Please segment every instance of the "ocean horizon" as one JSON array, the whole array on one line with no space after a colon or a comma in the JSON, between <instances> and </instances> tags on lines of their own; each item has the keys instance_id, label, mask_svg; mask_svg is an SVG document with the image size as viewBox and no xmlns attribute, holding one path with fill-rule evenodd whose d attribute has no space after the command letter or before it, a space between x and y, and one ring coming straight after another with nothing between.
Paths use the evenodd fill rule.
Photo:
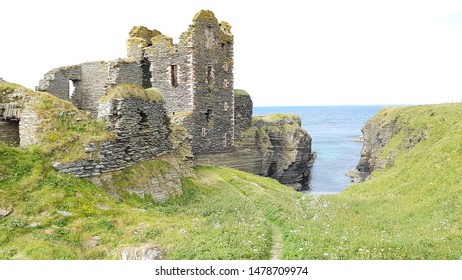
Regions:
<instances>
[{"instance_id":1,"label":"ocean horizon","mask_svg":"<svg viewBox=\"0 0 462 280\"><path fill-rule=\"evenodd\" d=\"M394 106L406 106L404 105L339 105L337 106L319 105L317 106L256 106L253 110L254 115L261 116L277 113L296 114L300 116L303 128L309 133L312 138L312 152L315 152L317 156L311 169L310 179L308 183L309 190L307 192L311 194L331 194L338 193L346 189L351 183L350 178L344 174L355 168L360 158L360 153L362 146L362 142L353 141L362 134L361 130L365 123L381 109L385 107Z\"/></svg>"}]
</instances>

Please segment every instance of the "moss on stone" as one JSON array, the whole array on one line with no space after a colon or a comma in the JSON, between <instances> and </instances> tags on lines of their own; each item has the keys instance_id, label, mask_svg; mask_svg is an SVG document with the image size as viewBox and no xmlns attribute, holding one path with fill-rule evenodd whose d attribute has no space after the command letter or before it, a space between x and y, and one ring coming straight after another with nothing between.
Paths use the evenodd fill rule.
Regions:
<instances>
[{"instance_id":1,"label":"moss on stone","mask_svg":"<svg viewBox=\"0 0 462 280\"><path fill-rule=\"evenodd\" d=\"M32 101L31 108L37 115L40 124L36 134L40 150L46 153L53 161L66 162L71 162L80 159L87 159L92 157L85 152L83 146L90 143L98 143L104 141L113 139L114 135L106 129L105 123L100 121L92 120L89 114L80 111L68 101L65 101L45 92L36 92L30 91L28 94Z\"/></svg>"},{"instance_id":2,"label":"moss on stone","mask_svg":"<svg viewBox=\"0 0 462 280\"><path fill-rule=\"evenodd\" d=\"M152 45L161 45L166 46L170 48L173 47L173 39L170 37L165 35L162 35L158 36L151 38L151 41Z\"/></svg>"},{"instance_id":3,"label":"moss on stone","mask_svg":"<svg viewBox=\"0 0 462 280\"><path fill-rule=\"evenodd\" d=\"M134 37L142 38L143 39L147 41L148 40L153 37L157 36L162 35L162 33L155 29L151 30L146 27L142 26L134 26L129 33L129 36L133 38Z\"/></svg>"},{"instance_id":4,"label":"moss on stone","mask_svg":"<svg viewBox=\"0 0 462 280\"><path fill-rule=\"evenodd\" d=\"M130 84L122 84L108 89L106 95L100 98L100 102L106 102L113 99L120 99L129 98L133 97L138 98L145 100L157 102L162 101L162 96L159 90L155 88L143 89L140 85Z\"/></svg>"},{"instance_id":5,"label":"moss on stone","mask_svg":"<svg viewBox=\"0 0 462 280\"><path fill-rule=\"evenodd\" d=\"M5 94L10 93L17 89L20 89L27 90L26 88L18 84L11 83L3 81L4 82L0 82L0 92L1 94Z\"/></svg>"},{"instance_id":6,"label":"moss on stone","mask_svg":"<svg viewBox=\"0 0 462 280\"><path fill-rule=\"evenodd\" d=\"M220 40L223 42L233 42L234 38L234 37L231 32L231 30L232 26L227 22L223 21L221 22L220 23Z\"/></svg>"},{"instance_id":7,"label":"moss on stone","mask_svg":"<svg viewBox=\"0 0 462 280\"><path fill-rule=\"evenodd\" d=\"M229 33L231 33L232 26L227 22L226 21L222 21L221 23L220 21L220 26L223 31Z\"/></svg>"},{"instance_id":8,"label":"moss on stone","mask_svg":"<svg viewBox=\"0 0 462 280\"><path fill-rule=\"evenodd\" d=\"M249 95L248 92L244 91L246 90L238 89L234 89L234 95Z\"/></svg>"},{"instance_id":9,"label":"moss on stone","mask_svg":"<svg viewBox=\"0 0 462 280\"><path fill-rule=\"evenodd\" d=\"M7 103L12 102L23 103L23 95L21 94L18 95L22 95L22 97L16 96L17 95L13 93L18 90L22 92L27 92L32 91L18 84L11 83L3 81L4 82L0 82L0 103Z\"/></svg>"},{"instance_id":10,"label":"moss on stone","mask_svg":"<svg viewBox=\"0 0 462 280\"><path fill-rule=\"evenodd\" d=\"M253 122L255 123L262 122L273 123L273 124L281 122L282 123L295 124L299 124L301 121L299 116L295 114L286 114L278 113L276 114L270 114L266 116L253 116Z\"/></svg>"},{"instance_id":11,"label":"moss on stone","mask_svg":"<svg viewBox=\"0 0 462 280\"><path fill-rule=\"evenodd\" d=\"M127 47L131 47L131 48L140 46L141 47L143 48L147 46L147 41L141 38L135 37L130 37L127 41Z\"/></svg>"},{"instance_id":12,"label":"moss on stone","mask_svg":"<svg viewBox=\"0 0 462 280\"><path fill-rule=\"evenodd\" d=\"M193 19L193 22L203 21L214 20L218 22L213 12L209 10L202 10L198 12L197 12Z\"/></svg>"}]
</instances>

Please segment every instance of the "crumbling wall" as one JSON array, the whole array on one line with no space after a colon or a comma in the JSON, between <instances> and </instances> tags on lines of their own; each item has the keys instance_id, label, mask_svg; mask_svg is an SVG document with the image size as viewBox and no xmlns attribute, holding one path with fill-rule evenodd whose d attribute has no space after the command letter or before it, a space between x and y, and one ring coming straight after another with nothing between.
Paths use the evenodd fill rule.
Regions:
<instances>
[{"instance_id":1,"label":"crumbling wall","mask_svg":"<svg viewBox=\"0 0 462 280\"><path fill-rule=\"evenodd\" d=\"M43 79L39 81L39 85L35 90L48 92L61 99L69 101L72 101L70 89L70 81L78 82L82 79L82 71L80 65L71 66L56 68L51 70L45 74Z\"/></svg>"},{"instance_id":2,"label":"crumbling wall","mask_svg":"<svg viewBox=\"0 0 462 280\"><path fill-rule=\"evenodd\" d=\"M242 90L234 90L234 105L235 111L234 109L235 118L234 116L235 124L235 129L237 136L239 131L246 130L250 128L252 124L253 104L252 100L249 94Z\"/></svg>"},{"instance_id":3,"label":"crumbling wall","mask_svg":"<svg viewBox=\"0 0 462 280\"><path fill-rule=\"evenodd\" d=\"M26 147L26 146L38 144L37 133L40 126L40 121L36 113L32 107L34 101L30 101L26 103L22 111L21 118L19 125L20 147Z\"/></svg>"},{"instance_id":4,"label":"crumbling wall","mask_svg":"<svg viewBox=\"0 0 462 280\"><path fill-rule=\"evenodd\" d=\"M142 85L142 71L138 63L119 59L108 62L100 61L83 63L79 65L63 67L49 71L39 83L37 90L47 92L59 98L70 101L78 108L89 111L96 117L99 104L99 99L106 94L106 89L115 85L128 83Z\"/></svg>"},{"instance_id":5,"label":"crumbling wall","mask_svg":"<svg viewBox=\"0 0 462 280\"><path fill-rule=\"evenodd\" d=\"M0 119L0 142L2 142L15 146L19 145L20 140L19 133L19 121L3 120Z\"/></svg>"},{"instance_id":6,"label":"crumbling wall","mask_svg":"<svg viewBox=\"0 0 462 280\"><path fill-rule=\"evenodd\" d=\"M146 49L146 56L150 64L151 80L152 86L158 88L161 92L166 103L166 108L169 116L180 112L190 112L193 110L194 90L195 79L192 70L193 57L192 56L192 46L188 42L182 41L177 45L173 45L171 38L160 34L152 39L152 46Z\"/></svg>"},{"instance_id":7,"label":"crumbling wall","mask_svg":"<svg viewBox=\"0 0 462 280\"><path fill-rule=\"evenodd\" d=\"M231 149L234 145L234 117L233 66L233 36L230 31L230 25L224 22L219 23L212 11L199 11L193 19L193 23L189 28L188 33L192 34L194 66L194 75L197 83L195 83L194 110L192 117L194 118L194 127L192 134L194 140L193 147L195 154L214 154L223 152Z\"/></svg>"},{"instance_id":8,"label":"crumbling wall","mask_svg":"<svg viewBox=\"0 0 462 280\"><path fill-rule=\"evenodd\" d=\"M37 116L32 107L32 105L35 101L31 95L27 94L28 90L19 86L12 86L10 83L10 89L0 93L0 141L15 146L20 146L24 147L33 144L37 144L36 136L36 132L39 126L39 121ZM17 87L14 89L11 87Z\"/></svg>"},{"instance_id":9,"label":"crumbling wall","mask_svg":"<svg viewBox=\"0 0 462 280\"><path fill-rule=\"evenodd\" d=\"M113 141L108 141L101 143L90 143L85 147L85 151L90 154L94 154L93 159L66 164L55 163L55 168L64 173L71 173L79 177L97 176L104 172L120 170L132 165L135 163L152 159L172 150L169 138L168 120L163 106L163 102L156 102L135 98L126 98L124 99L112 99L106 102L101 102L99 109L99 117L106 120L108 128L116 133L116 139Z\"/></svg>"},{"instance_id":10,"label":"crumbling wall","mask_svg":"<svg viewBox=\"0 0 462 280\"><path fill-rule=\"evenodd\" d=\"M212 11L200 11L194 18L188 30L182 34L177 45L173 44L172 39L155 30L150 30L144 27L134 27L127 42L127 52L130 59L139 63L143 70L143 79L144 83L150 75L151 86L158 88L161 92L165 101L167 111L170 116L187 112L191 113L183 124L187 128L193 139L193 154L214 154L229 150L234 144L234 107L233 84L233 36L231 32L231 26L225 22L219 23ZM150 71L146 73L148 66Z\"/></svg>"}]
</instances>

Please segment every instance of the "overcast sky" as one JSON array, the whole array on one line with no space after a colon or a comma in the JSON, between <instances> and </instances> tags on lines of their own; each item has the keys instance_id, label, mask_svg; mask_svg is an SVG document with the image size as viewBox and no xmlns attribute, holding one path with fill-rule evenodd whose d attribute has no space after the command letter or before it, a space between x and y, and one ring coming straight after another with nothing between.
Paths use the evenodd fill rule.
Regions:
<instances>
[{"instance_id":1,"label":"overcast sky","mask_svg":"<svg viewBox=\"0 0 462 280\"><path fill-rule=\"evenodd\" d=\"M219 21L227 21L233 26L235 57L235 87L247 90L251 95L256 106L289 105L403 104L417 104L462 101L462 1L437 0L433 1L388 0L384 1L330 0L314 1L286 0L282 1L154 0L108 1L84 0L74 1L26 0L2 1L0 21L0 78L34 88L47 71L57 67L98 60L109 60L126 57L125 43L132 26L141 25L156 29L178 41L179 34L186 30L196 12L201 9L212 9Z\"/></svg>"}]
</instances>

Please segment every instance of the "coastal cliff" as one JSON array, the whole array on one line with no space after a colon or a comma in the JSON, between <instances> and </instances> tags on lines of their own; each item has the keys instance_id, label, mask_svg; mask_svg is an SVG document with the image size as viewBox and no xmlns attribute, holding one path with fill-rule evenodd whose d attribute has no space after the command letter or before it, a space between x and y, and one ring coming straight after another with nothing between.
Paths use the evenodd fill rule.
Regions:
<instances>
[{"instance_id":1,"label":"coastal cliff","mask_svg":"<svg viewBox=\"0 0 462 280\"><path fill-rule=\"evenodd\" d=\"M311 145L311 138L307 132L301 128L301 123L300 119L297 115L289 114L276 114L263 117L253 117L251 126L245 130L239 131L235 144L235 148L233 152L213 155L202 155L196 157L197 163L201 165L212 165L228 167L255 174L272 178L277 180L283 184L290 186L298 190L304 189L307 185L309 177L309 166L312 160Z\"/></svg>"},{"instance_id":2,"label":"coastal cliff","mask_svg":"<svg viewBox=\"0 0 462 280\"><path fill-rule=\"evenodd\" d=\"M234 148L225 153L201 155L194 156L198 165L220 166L232 168L258 175L269 177L277 180L281 183L298 190L307 189L309 177L309 168L313 161L313 157L311 149L311 137L301 126L301 120L299 116L292 114L273 114L266 116L253 116L253 104L250 96L245 90L234 90L234 99L235 131Z\"/></svg>"},{"instance_id":3,"label":"coastal cliff","mask_svg":"<svg viewBox=\"0 0 462 280\"><path fill-rule=\"evenodd\" d=\"M410 126L408 121L405 120L401 114L396 114L401 109L398 107L392 107L383 109L367 122L362 129L363 137L363 146L361 152L361 156L357 166L356 171L349 174L353 179L353 181L360 182L367 180L369 175L375 170L384 168L387 166L393 166L398 153L396 152L402 149L409 150L426 138L426 126L423 122L421 126Z\"/></svg>"}]
</instances>

